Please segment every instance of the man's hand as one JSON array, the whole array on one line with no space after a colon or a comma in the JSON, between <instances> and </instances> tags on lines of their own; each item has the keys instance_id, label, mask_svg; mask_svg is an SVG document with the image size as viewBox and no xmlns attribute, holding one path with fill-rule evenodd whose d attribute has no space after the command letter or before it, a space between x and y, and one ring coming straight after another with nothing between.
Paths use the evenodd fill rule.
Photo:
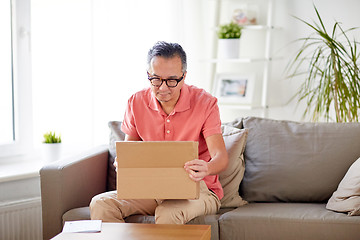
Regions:
<instances>
[{"instance_id":1,"label":"man's hand","mask_svg":"<svg viewBox=\"0 0 360 240\"><path fill-rule=\"evenodd\" d=\"M209 175L209 173L208 162L198 159L194 159L196 160L192 160L185 163L184 168L189 174L189 176L192 180L197 181L201 181L205 176Z\"/></svg>"}]
</instances>

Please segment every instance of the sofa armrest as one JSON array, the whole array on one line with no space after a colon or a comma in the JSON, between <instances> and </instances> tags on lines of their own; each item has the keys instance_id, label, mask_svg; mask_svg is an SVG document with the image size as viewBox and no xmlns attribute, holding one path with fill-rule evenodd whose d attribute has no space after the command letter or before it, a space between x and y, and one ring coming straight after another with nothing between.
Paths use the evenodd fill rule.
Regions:
<instances>
[{"instance_id":1,"label":"sofa armrest","mask_svg":"<svg viewBox=\"0 0 360 240\"><path fill-rule=\"evenodd\" d=\"M64 213L73 208L88 206L93 196L106 191L107 174L108 164L108 146L98 146L79 155L57 161L44 166L40 171L41 188L42 208L43 234L43 239L50 239L62 231L62 217Z\"/></svg>"}]
</instances>

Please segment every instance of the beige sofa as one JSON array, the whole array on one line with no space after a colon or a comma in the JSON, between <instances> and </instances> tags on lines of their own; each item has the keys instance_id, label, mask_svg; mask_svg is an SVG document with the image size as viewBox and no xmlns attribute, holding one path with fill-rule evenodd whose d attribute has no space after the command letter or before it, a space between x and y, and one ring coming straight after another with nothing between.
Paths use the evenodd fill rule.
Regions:
<instances>
[{"instance_id":1,"label":"beige sofa","mask_svg":"<svg viewBox=\"0 0 360 240\"><path fill-rule=\"evenodd\" d=\"M350 167L360 156L360 123L337 124L333 123L305 123L249 117L222 125L223 133L230 160L229 168L219 176L226 196L222 200L222 206L218 214L198 217L192 220L189 224L209 224L212 228L212 239L308 239L360 239L360 216L350 216L347 212L360 215L360 194L356 195L356 191L360 191L359 181L351 188L345 186L350 197L342 197L339 185ZM49 239L62 230L63 221L70 220L89 219L88 205L93 195L115 188L115 175L111 163L114 157L113 141L123 139L119 122L110 122L111 134L110 146L101 146L79 156L54 162L44 167L40 170L43 219L43 239ZM126 222L154 223L153 216L138 216L127 217ZM327 210L326 205L330 197L334 200L328 207L342 212ZM347 205L345 210L337 207ZM355 180L360 178L351 176ZM351 179L347 182L355 183Z\"/></svg>"}]
</instances>

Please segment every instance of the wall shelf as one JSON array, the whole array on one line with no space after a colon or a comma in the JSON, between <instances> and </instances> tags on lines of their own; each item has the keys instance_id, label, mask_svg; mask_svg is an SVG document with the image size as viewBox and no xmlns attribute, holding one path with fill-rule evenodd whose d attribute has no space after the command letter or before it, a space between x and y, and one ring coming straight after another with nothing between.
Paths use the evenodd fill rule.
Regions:
<instances>
[{"instance_id":1,"label":"wall shelf","mask_svg":"<svg viewBox=\"0 0 360 240\"><path fill-rule=\"evenodd\" d=\"M242 29L245 30L261 30L278 29L282 29L279 27L274 26L260 25L246 25L242 26ZM218 27L213 27L212 29L215 31L219 30L218 29Z\"/></svg>"},{"instance_id":2,"label":"wall shelf","mask_svg":"<svg viewBox=\"0 0 360 240\"><path fill-rule=\"evenodd\" d=\"M215 89L218 84L216 82L216 76L222 73L221 69L232 69L241 73L241 69L247 68L249 67L234 67L234 64L240 64L237 66L242 66L242 64L250 64L260 63L263 65L256 65L256 72L261 79L255 80L258 82L258 86L262 86L254 89L255 93L253 98L258 98L250 104L244 104L239 102L239 104L232 104L218 103L222 107L228 107L236 109L250 110L255 109L261 109L263 117L267 117L268 111L268 88L270 64L273 60L281 59L280 57L274 58L271 55L271 45L273 30L282 29L279 27L273 26L272 22L273 14L273 0L261 0L263 4L259 4L259 8L261 8L264 17L266 14L266 19L263 19L262 23L255 25L244 25L243 30L260 37L263 45L254 50L262 49L261 56L247 57L241 57L233 59L226 59L218 58L218 38L216 33L214 36L212 58L207 60L206 61L212 64L211 77L211 89ZM237 4L246 4L249 2L245 0L231 1L220 0L216 1L214 25L214 29L218 29L218 26L223 23L220 22L222 11L223 3L227 2L231 8ZM261 35L251 31L264 31ZM255 47L253 45L248 48ZM245 65L250 66L252 65Z\"/></svg>"}]
</instances>

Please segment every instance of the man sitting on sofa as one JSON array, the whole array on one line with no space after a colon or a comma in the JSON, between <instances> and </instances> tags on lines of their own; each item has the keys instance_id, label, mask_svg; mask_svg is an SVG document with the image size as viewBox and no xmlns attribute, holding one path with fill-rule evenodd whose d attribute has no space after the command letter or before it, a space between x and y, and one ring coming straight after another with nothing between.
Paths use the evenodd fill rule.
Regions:
<instances>
[{"instance_id":1,"label":"man sitting on sofa","mask_svg":"<svg viewBox=\"0 0 360 240\"><path fill-rule=\"evenodd\" d=\"M199 159L195 159L186 163L184 167L193 181L200 181L200 195L198 200L159 200L155 199L127 200L118 200L115 191L100 194L94 197L90 204L91 219L98 219L108 222L124 222L124 218L134 214L155 215L155 222L159 224L185 224L195 217L208 214L214 214L220 209L220 200L223 196L223 190L217 174L227 168L228 158L224 142L222 137L220 117L216 98L203 90L184 83L187 71L186 54L180 45L175 43L158 42L148 51L148 79L150 83L150 87L132 95L129 100L121 129L126 135L125 141L199 141Z\"/></svg>"}]
</instances>

